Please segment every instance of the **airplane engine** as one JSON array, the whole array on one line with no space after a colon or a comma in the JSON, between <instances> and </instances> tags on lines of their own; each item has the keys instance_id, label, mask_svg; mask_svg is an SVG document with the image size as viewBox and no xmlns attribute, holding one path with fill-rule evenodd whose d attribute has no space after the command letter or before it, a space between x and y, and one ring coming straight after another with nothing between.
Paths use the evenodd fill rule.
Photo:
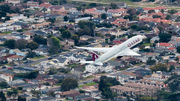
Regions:
<instances>
[{"instance_id":1,"label":"airplane engine","mask_svg":"<svg viewBox=\"0 0 180 101\"><path fill-rule=\"evenodd\" d=\"M139 48L134 48L133 51L137 53L139 52Z\"/></svg>"}]
</instances>

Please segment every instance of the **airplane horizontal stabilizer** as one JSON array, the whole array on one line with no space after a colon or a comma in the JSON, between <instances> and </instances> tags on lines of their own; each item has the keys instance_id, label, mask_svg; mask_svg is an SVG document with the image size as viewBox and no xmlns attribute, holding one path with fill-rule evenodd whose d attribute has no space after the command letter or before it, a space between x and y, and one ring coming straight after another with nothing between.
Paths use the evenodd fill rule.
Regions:
<instances>
[{"instance_id":1,"label":"airplane horizontal stabilizer","mask_svg":"<svg viewBox=\"0 0 180 101\"><path fill-rule=\"evenodd\" d=\"M95 61L80 61L80 63L86 64L84 63L91 64Z\"/></svg>"},{"instance_id":2,"label":"airplane horizontal stabilizer","mask_svg":"<svg viewBox=\"0 0 180 101\"><path fill-rule=\"evenodd\" d=\"M96 65L103 65L103 63L101 62L97 62L99 63L93 63Z\"/></svg>"}]
</instances>

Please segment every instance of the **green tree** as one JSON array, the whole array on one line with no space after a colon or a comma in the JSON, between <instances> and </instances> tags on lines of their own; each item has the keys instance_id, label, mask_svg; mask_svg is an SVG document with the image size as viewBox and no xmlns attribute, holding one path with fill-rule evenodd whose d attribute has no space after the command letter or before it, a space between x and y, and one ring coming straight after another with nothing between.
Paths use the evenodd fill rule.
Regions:
<instances>
[{"instance_id":1,"label":"green tree","mask_svg":"<svg viewBox=\"0 0 180 101\"><path fill-rule=\"evenodd\" d=\"M154 101L152 97L142 96L143 97L139 97L141 98L136 101Z\"/></svg>"},{"instance_id":2,"label":"green tree","mask_svg":"<svg viewBox=\"0 0 180 101\"><path fill-rule=\"evenodd\" d=\"M22 31L24 30L21 29L17 30L17 32L24 32Z\"/></svg>"},{"instance_id":3,"label":"green tree","mask_svg":"<svg viewBox=\"0 0 180 101\"><path fill-rule=\"evenodd\" d=\"M180 53L180 46L177 47L177 52Z\"/></svg>"},{"instance_id":4,"label":"green tree","mask_svg":"<svg viewBox=\"0 0 180 101\"><path fill-rule=\"evenodd\" d=\"M164 27L163 26L159 26L157 27L160 32L161 34L164 29Z\"/></svg>"},{"instance_id":5,"label":"green tree","mask_svg":"<svg viewBox=\"0 0 180 101\"><path fill-rule=\"evenodd\" d=\"M159 36L161 42L169 42L171 40L171 36L173 35L166 33L160 33Z\"/></svg>"},{"instance_id":6,"label":"green tree","mask_svg":"<svg viewBox=\"0 0 180 101\"><path fill-rule=\"evenodd\" d=\"M62 37L65 38L69 39L71 36L71 32L68 30L66 30L62 32Z\"/></svg>"},{"instance_id":7,"label":"green tree","mask_svg":"<svg viewBox=\"0 0 180 101\"><path fill-rule=\"evenodd\" d=\"M0 87L3 88L8 88L9 84L8 86L7 82L4 81L0 83Z\"/></svg>"},{"instance_id":8,"label":"green tree","mask_svg":"<svg viewBox=\"0 0 180 101\"><path fill-rule=\"evenodd\" d=\"M132 26L131 24L131 29L135 30L139 27L135 24L133 24Z\"/></svg>"},{"instance_id":9,"label":"green tree","mask_svg":"<svg viewBox=\"0 0 180 101\"><path fill-rule=\"evenodd\" d=\"M13 39L8 39L10 40L6 40L4 43L4 45L8 47L9 48L14 49L16 46L16 41Z\"/></svg>"},{"instance_id":10,"label":"green tree","mask_svg":"<svg viewBox=\"0 0 180 101\"><path fill-rule=\"evenodd\" d=\"M106 19L107 17L108 16L104 13L102 13L101 16L102 19Z\"/></svg>"},{"instance_id":11,"label":"green tree","mask_svg":"<svg viewBox=\"0 0 180 101\"><path fill-rule=\"evenodd\" d=\"M172 19L171 18L170 14L169 16L168 14L165 19L168 20Z\"/></svg>"},{"instance_id":12,"label":"green tree","mask_svg":"<svg viewBox=\"0 0 180 101\"><path fill-rule=\"evenodd\" d=\"M53 68L49 68L51 69L49 70L48 75L53 75L57 73L57 69Z\"/></svg>"},{"instance_id":13,"label":"green tree","mask_svg":"<svg viewBox=\"0 0 180 101\"><path fill-rule=\"evenodd\" d=\"M112 9L116 9L117 8L117 4L113 3L110 4L110 5Z\"/></svg>"},{"instance_id":14,"label":"green tree","mask_svg":"<svg viewBox=\"0 0 180 101\"><path fill-rule=\"evenodd\" d=\"M56 47L61 48L60 41L59 39L55 37L50 37L52 38L53 46L58 46Z\"/></svg>"},{"instance_id":15,"label":"green tree","mask_svg":"<svg viewBox=\"0 0 180 101\"><path fill-rule=\"evenodd\" d=\"M114 78L109 77L105 76L101 76L100 79L99 86L99 90L103 93L101 94L107 98L107 99L111 98L111 99L115 97L116 96L118 96L114 93L112 93L111 89L110 91L110 86L119 85L120 85L119 81L118 81Z\"/></svg>"},{"instance_id":16,"label":"green tree","mask_svg":"<svg viewBox=\"0 0 180 101\"><path fill-rule=\"evenodd\" d=\"M71 89L73 89L77 87L78 87L78 83L77 80L70 78L68 78L64 80L63 81L61 85L61 89L64 91L67 91Z\"/></svg>"},{"instance_id":17,"label":"green tree","mask_svg":"<svg viewBox=\"0 0 180 101\"><path fill-rule=\"evenodd\" d=\"M160 63L158 64L157 64L153 66L150 67L150 68L152 72L157 71L163 71L167 72L168 71L168 67L167 64L164 64Z\"/></svg>"},{"instance_id":18,"label":"green tree","mask_svg":"<svg viewBox=\"0 0 180 101\"><path fill-rule=\"evenodd\" d=\"M106 13L108 10L108 8L106 6L105 9Z\"/></svg>"},{"instance_id":19,"label":"green tree","mask_svg":"<svg viewBox=\"0 0 180 101\"><path fill-rule=\"evenodd\" d=\"M59 52L60 48L57 46L52 46L51 48L50 46L49 52L51 55L56 54Z\"/></svg>"},{"instance_id":20,"label":"green tree","mask_svg":"<svg viewBox=\"0 0 180 101\"><path fill-rule=\"evenodd\" d=\"M21 49L25 49L27 45L27 41L24 39L20 39L16 41L16 48L20 49L21 51Z\"/></svg>"},{"instance_id":21,"label":"green tree","mask_svg":"<svg viewBox=\"0 0 180 101\"><path fill-rule=\"evenodd\" d=\"M68 21L68 17L66 16L64 16L64 21Z\"/></svg>"},{"instance_id":22,"label":"green tree","mask_svg":"<svg viewBox=\"0 0 180 101\"><path fill-rule=\"evenodd\" d=\"M71 37L71 39L76 40L80 39L79 38L77 34L73 34Z\"/></svg>"},{"instance_id":23,"label":"green tree","mask_svg":"<svg viewBox=\"0 0 180 101\"><path fill-rule=\"evenodd\" d=\"M33 40L35 42L39 44L47 44L47 40L40 35L38 35L34 37Z\"/></svg>"},{"instance_id":24,"label":"green tree","mask_svg":"<svg viewBox=\"0 0 180 101\"><path fill-rule=\"evenodd\" d=\"M117 36L113 35L110 37L110 41L113 41L116 37Z\"/></svg>"},{"instance_id":25,"label":"green tree","mask_svg":"<svg viewBox=\"0 0 180 101\"><path fill-rule=\"evenodd\" d=\"M33 41L27 44L27 48L30 48L32 50L36 49L40 46L35 42Z\"/></svg>"},{"instance_id":26,"label":"green tree","mask_svg":"<svg viewBox=\"0 0 180 101\"><path fill-rule=\"evenodd\" d=\"M168 13L173 14L177 13L178 11L174 9L170 9L172 10L168 10Z\"/></svg>"},{"instance_id":27,"label":"green tree","mask_svg":"<svg viewBox=\"0 0 180 101\"><path fill-rule=\"evenodd\" d=\"M81 6L77 6L76 9L79 11L81 11Z\"/></svg>"},{"instance_id":28,"label":"green tree","mask_svg":"<svg viewBox=\"0 0 180 101\"><path fill-rule=\"evenodd\" d=\"M4 93L2 92L4 91L0 91L0 97L1 101L6 101L6 98Z\"/></svg>"},{"instance_id":29,"label":"green tree","mask_svg":"<svg viewBox=\"0 0 180 101\"><path fill-rule=\"evenodd\" d=\"M136 10L134 9L130 9L126 12L131 15L131 16L136 15Z\"/></svg>"},{"instance_id":30,"label":"green tree","mask_svg":"<svg viewBox=\"0 0 180 101\"><path fill-rule=\"evenodd\" d=\"M48 95L54 97L55 97L55 93L53 91L48 94Z\"/></svg>"},{"instance_id":31,"label":"green tree","mask_svg":"<svg viewBox=\"0 0 180 101\"><path fill-rule=\"evenodd\" d=\"M155 13L155 10L149 10L148 13Z\"/></svg>"},{"instance_id":32,"label":"green tree","mask_svg":"<svg viewBox=\"0 0 180 101\"><path fill-rule=\"evenodd\" d=\"M19 96L18 97L18 101L26 101L26 98Z\"/></svg>"},{"instance_id":33,"label":"green tree","mask_svg":"<svg viewBox=\"0 0 180 101\"><path fill-rule=\"evenodd\" d=\"M37 56L38 55L34 52L31 51L26 54L26 58L33 58Z\"/></svg>"},{"instance_id":34,"label":"green tree","mask_svg":"<svg viewBox=\"0 0 180 101\"><path fill-rule=\"evenodd\" d=\"M61 33L67 29L64 28L59 28L59 30Z\"/></svg>"},{"instance_id":35,"label":"green tree","mask_svg":"<svg viewBox=\"0 0 180 101\"><path fill-rule=\"evenodd\" d=\"M170 65L169 70L170 73L174 68L175 70L175 66L174 65Z\"/></svg>"}]
</instances>

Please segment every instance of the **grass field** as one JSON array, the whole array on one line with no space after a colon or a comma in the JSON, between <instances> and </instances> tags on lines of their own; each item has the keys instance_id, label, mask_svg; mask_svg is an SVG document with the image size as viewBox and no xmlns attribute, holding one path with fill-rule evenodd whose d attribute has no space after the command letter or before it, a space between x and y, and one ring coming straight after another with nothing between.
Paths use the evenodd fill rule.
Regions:
<instances>
[{"instance_id":1,"label":"grass field","mask_svg":"<svg viewBox=\"0 0 180 101\"><path fill-rule=\"evenodd\" d=\"M32 58L34 59L40 59L46 57L44 56L38 56L36 57Z\"/></svg>"},{"instance_id":2,"label":"grass field","mask_svg":"<svg viewBox=\"0 0 180 101\"><path fill-rule=\"evenodd\" d=\"M91 83L83 84L85 85L81 85L78 87L89 86L96 85L98 83L92 82Z\"/></svg>"},{"instance_id":3,"label":"grass field","mask_svg":"<svg viewBox=\"0 0 180 101\"><path fill-rule=\"evenodd\" d=\"M152 44L150 43L143 43L144 46L150 46Z\"/></svg>"}]
</instances>

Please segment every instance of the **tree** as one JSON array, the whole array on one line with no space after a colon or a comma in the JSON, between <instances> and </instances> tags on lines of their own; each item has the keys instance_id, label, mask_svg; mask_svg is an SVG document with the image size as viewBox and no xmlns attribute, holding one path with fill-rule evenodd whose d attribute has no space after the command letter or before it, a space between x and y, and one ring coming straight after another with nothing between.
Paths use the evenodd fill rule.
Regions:
<instances>
[{"instance_id":1,"label":"tree","mask_svg":"<svg viewBox=\"0 0 180 101\"><path fill-rule=\"evenodd\" d=\"M68 2L65 0L59 0L59 5L66 4Z\"/></svg>"},{"instance_id":2,"label":"tree","mask_svg":"<svg viewBox=\"0 0 180 101\"><path fill-rule=\"evenodd\" d=\"M84 15L85 9L84 7L82 8L81 9Z\"/></svg>"},{"instance_id":3,"label":"tree","mask_svg":"<svg viewBox=\"0 0 180 101\"><path fill-rule=\"evenodd\" d=\"M131 29L135 30L139 27L135 24L133 24L132 26L131 24Z\"/></svg>"},{"instance_id":4,"label":"tree","mask_svg":"<svg viewBox=\"0 0 180 101\"><path fill-rule=\"evenodd\" d=\"M112 93L111 89L110 91L110 86L119 85L120 85L119 81L118 81L114 78L109 77L105 76L101 76L100 79L99 85L99 89L102 93L102 95L109 99L110 97L111 99L118 95L114 94L116 93Z\"/></svg>"},{"instance_id":5,"label":"tree","mask_svg":"<svg viewBox=\"0 0 180 101\"><path fill-rule=\"evenodd\" d=\"M68 17L66 16L64 16L64 21L68 21Z\"/></svg>"},{"instance_id":6,"label":"tree","mask_svg":"<svg viewBox=\"0 0 180 101\"><path fill-rule=\"evenodd\" d=\"M71 39L76 40L80 39L79 38L77 34L73 34L71 37Z\"/></svg>"},{"instance_id":7,"label":"tree","mask_svg":"<svg viewBox=\"0 0 180 101\"><path fill-rule=\"evenodd\" d=\"M18 97L18 101L26 101L26 98L19 96Z\"/></svg>"},{"instance_id":8,"label":"tree","mask_svg":"<svg viewBox=\"0 0 180 101\"><path fill-rule=\"evenodd\" d=\"M57 46L55 47L61 48L60 41L59 39L55 37L51 37L53 45L53 46Z\"/></svg>"},{"instance_id":9,"label":"tree","mask_svg":"<svg viewBox=\"0 0 180 101\"><path fill-rule=\"evenodd\" d=\"M152 72L157 71L163 71L167 72L168 71L168 67L167 64L164 64L160 63L158 64L157 64L153 66L150 67L150 68Z\"/></svg>"},{"instance_id":10,"label":"tree","mask_svg":"<svg viewBox=\"0 0 180 101\"><path fill-rule=\"evenodd\" d=\"M166 33L160 33L159 36L161 42L169 42L171 40L171 36L173 35Z\"/></svg>"},{"instance_id":11,"label":"tree","mask_svg":"<svg viewBox=\"0 0 180 101\"><path fill-rule=\"evenodd\" d=\"M146 63L148 65L154 65L156 62L156 60L153 60L149 58Z\"/></svg>"},{"instance_id":12,"label":"tree","mask_svg":"<svg viewBox=\"0 0 180 101\"><path fill-rule=\"evenodd\" d=\"M17 32L24 32L22 31L24 30L21 29L17 30Z\"/></svg>"},{"instance_id":13,"label":"tree","mask_svg":"<svg viewBox=\"0 0 180 101\"><path fill-rule=\"evenodd\" d=\"M154 101L152 97L142 96L143 97L139 97L141 98L136 101Z\"/></svg>"},{"instance_id":14,"label":"tree","mask_svg":"<svg viewBox=\"0 0 180 101\"><path fill-rule=\"evenodd\" d=\"M153 15L153 18L161 18L161 16L157 15Z\"/></svg>"},{"instance_id":15,"label":"tree","mask_svg":"<svg viewBox=\"0 0 180 101\"><path fill-rule=\"evenodd\" d=\"M30 48L32 50L36 49L40 46L35 42L33 41L27 44L27 48Z\"/></svg>"},{"instance_id":16,"label":"tree","mask_svg":"<svg viewBox=\"0 0 180 101\"><path fill-rule=\"evenodd\" d=\"M16 41L16 48L20 49L21 51L21 49L25 49L27 45L27 41L24 39L20 39Z\"/></svg>"},{"instance_id":17,"label":"tree","mask_svg":"<svg viewBox=\"0 0 180 101\"><path fill-rule=\"evenodd\" d=\"M149 10L148 13L155 13L155 10Z\"/></svg>"},{"instance_id":18,"label":"tree","mask_svg":"<svg viewBox=\"0 0 180 101\"><path fill-rule=\"evenodd\" d=\"M0 83L0 87L3 88L8 88L8 86L7 82L4 81Z\"/></svg>"},{"instance_id":19,"label":"tree","mask_svg":"<svg viewBox=\"0 0 180 101\"><path fill-rule=\"evenodd\" d=\"M14 49L16 46L16 41L13 39L8 39L10 40L6 40L4 43L4 45L8 47L9 48Z\"/></svg>"},{"instance_id":20,"label":"tree","mask_svg":"<svg viewBox=\"0 0 180 101\"><path fill-rule=\"evenodd\" d=\"M81 11L81 6L77 6L76 9L79 11Z\"/></svg>"},{"instance_id":21,"label":"tree","mask_svg":"<svg viewBox=\"0 0 180 101\"><path fill-rule=\"evenodd\" d=\"M134 9L130 9L126 12L131 15L131 16L136 15L136 10Z\"/></svg>"},{"instance_id":22,"label":"tree","mask_svg":"<svg viewBox=\"0 0 180 101\"><path fill-rule=\"evenodd\" d=\"M117 8L117 4L113 3L110 4L110 5L112 9L116 9Z\"/></svg>"},{"instance_id":23,"label":"tree","mask_svg":"<svg viewBox=\"0 0 180 101\"><path fill-rule=\"evenodd\" d=\"M106 19L107 17L108 16L104 13L102 13L101 16L102 19Z\"/></svg>"},{"instance_id":24,"label":"tree","mask_svg":"<svg viewBox=\"0 0 180 101\"><path fill-rule=\"evenodd\" d=\"M170 9L172 10L168 10L168 13L173 14L177 13L178 11L174 9Z\"/></svg>"},{"instance_id":25,"label":"tree","mask_svg":"<svg viewBox=\"0 0 180 101\"><path fill-rule=\"evenodd\" d=\"M113 41L116 37L117 36L113 35L110 37L110 41Z\"/></svg>"},{"instance_id":26,"label":"tree","mask_svg":"<svg viewBox=\"0 0 180 101\"><path fill-rule=\"evenodd\" d=\"M164 29L164 27L163 26L159 26L157 27L160 32L161 34Z\"/></svg>"},{"instance_id":27,"label":"tree","mask_svg":"<svg viewBox=\"0 0 180 101\"><path fill-rule=\"evenodd\" d=\"M34 37L33 40L35 42L39 44L47 44L47 40L40 35L38 35Z\"/></svg>"},{"instance_id":28,"label":"tree","mask_svg":"<svg viewBox=\"0 0 180 101\"><path fill-rule=\"evenodd\" d=\"M106 6L105 9L106 13L108 10L108 8Z\"/></svg>"},{"instance_id":29,"label":"tree","mask_svg":"<svg viewBox=\"0 0 180 101\"><path fill-rule=\"evenodd\" d=\"M10 16L6 16L4 20L4 22L10 20Z\"/></svg>"},{"instance_id":30,"label":"tree","mask_svg":"<svg viewBox=\"0 0 180 101\"><path fill-rule=\"evenodd\" d=\"M52 54L57 54L59 52L60 48L57 46L52 46L51 48L50 46L49 53Z\"/></svg>"},{"instance_id":31,"label":"tree","mask_svg":"<svg viewBox=\"0 0 180 101\"><path fill-rule=\"evenodd\" d=\"M29 51L26 55L26 58L33 58L37 56L35 52L30 51L30 53Z\"/></svg>"},{"instance_id":32,"label":"tree","mask_svg":"<svg viewBox=\"0 0 180 101\"><path fill-rule=\"evenodd\" d=\"M61 33L67 29L64 28L60 28L59 30Z\"/></svg>"},{"instance_id":33,"label":"tree","mask_svg":"<svg viewBox=\"0 0 180 101\"><path fill-rule=\"evenodd\" d=\"M53 68L49 68L51 69L49 70L48 75L53 75L57 73L57 69Z\"/></svg>"},{"instance_id":34,"label":"tree","mask_svg":"<svg viewBox=\"0 0 180 101\"><path fill-rule=\"evenodd\" d=\"M77 80L70 78L68 78L64 80L63 81L61 85L61 89L64 91L67 91L71 89L73 89L77 87L78 87L78 83Z\"/></svg>"},{"instance_id":35,"label":"tree","mask_svg":"<svg viewBox=\"0 0 180 101\"><path fill-rule=\"evenodd\" d=\"M4 91L0 91L0 97L1 101L6 101L6 98L4 93L2 92Z\"/></svg>"},{"instance_id":36,"label":"tree","mask_svg":"<svg viewBox=\"0 0 180 101\"><path fill-rule=\"evenodd\" d=\"M170 65L169 70L170 73L174 68L175 70L175 66L174 65Z\"/></svg>"},{"instance_id":37,"label":"tree","mask_svg":"<svg viewBox=\"0 0 180 101\"><path fill-rule=\"evenodd\" d=\"M170 14L169 16L168 14L165 19L168 20L172 19L171 18Z\"/></svg>"},{"instance_id":38,"label":"tree","mask_svg":"<svg viewBox=\"0 0 180 101\"><path fill-rule=\"evenodd\" d=\"M177 52L180 53L180 46L177 47Z\"/></svg>"},{"instance_id":39,"label":"tree","mask_svg":"<svg viewBox=\"0 0 180 101\"><path fill-rule=\"evenodd\" d=\"M69 39L71 36L71 32L68 30L66 30L62 32L62 37L65 38Z\"/></svg>"}]
</instances>

